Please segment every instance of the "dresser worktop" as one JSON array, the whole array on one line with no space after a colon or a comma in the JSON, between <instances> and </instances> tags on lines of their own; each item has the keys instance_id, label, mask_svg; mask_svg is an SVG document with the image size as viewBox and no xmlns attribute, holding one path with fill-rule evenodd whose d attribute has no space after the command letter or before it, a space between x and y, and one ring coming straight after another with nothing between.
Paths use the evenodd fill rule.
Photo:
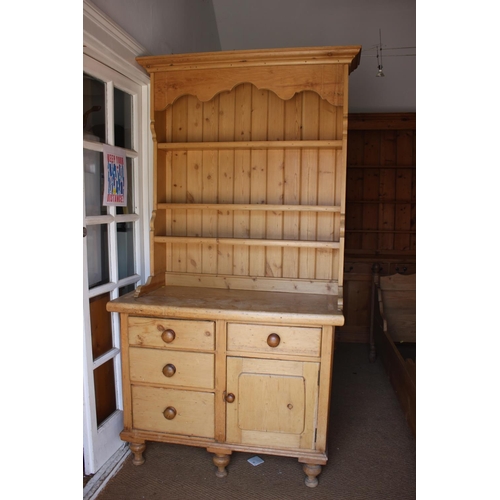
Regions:
<instances>
[{"instance_id":1,"label":"dresser worktop","mask_svg":"<svg viewBox=\"0 0 500 500\"><path fill-rule=\"evenodd\" d=\"M161 316L181 315L186 318L197 318L201 316L206 319L223 319L285 321L292 324L315 325L325 324L335 326L341 326L344 322L344 317L337 307L337 297L332 295L289 293L266 291L233 290L174 286L163 286L141 297L135 297L133 292L126 295L108 304L108 310L114 312L128 313Z\"/></svg>"}]
</instances>

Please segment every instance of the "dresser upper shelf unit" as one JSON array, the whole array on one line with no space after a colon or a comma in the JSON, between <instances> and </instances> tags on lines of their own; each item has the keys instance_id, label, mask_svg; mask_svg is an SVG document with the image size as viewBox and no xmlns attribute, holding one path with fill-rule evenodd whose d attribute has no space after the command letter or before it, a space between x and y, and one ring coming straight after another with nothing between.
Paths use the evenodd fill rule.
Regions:
<instances>
[{"instance_id":1,"label":"dresser upper shelf unit","mask_svg":"<svg viewBox=\"0 0 500 500\"><path fill-rule=\"evenodd\" d=\"M236 277L235 287L254 290L265 279L277 279L290 284L290 293L297 282L312 283L334 283L330 290L338 295L338 306L342 307L343 255L345 232L345 193L348 105L348 76L360 62L360 46L292 49L273 49L142 57L137 60L151 75L151 126L154 150L154 192L150 239L151 251L151 278L146 287L137 291L138 295L167 283L169 274L197 277L201 286L217 277Z\"/></svg>"}]
</instances>

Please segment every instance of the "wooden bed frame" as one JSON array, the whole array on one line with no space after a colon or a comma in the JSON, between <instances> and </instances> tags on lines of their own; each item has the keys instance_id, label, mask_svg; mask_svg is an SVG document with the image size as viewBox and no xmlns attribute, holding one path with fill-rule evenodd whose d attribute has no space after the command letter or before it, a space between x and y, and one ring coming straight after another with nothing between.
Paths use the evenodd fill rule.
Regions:
<instances>
[{"instance_id":1,"label":"wooden bed frame","mask_svg":"<svg viewBox=\"0 0 500 500\"><path fill-rule=\"evenodd\" d=\"M403 355L403 348L416 348L416 274L408 275L396 274L388 276L380 276L378 266L374 266L370 337L370 361L374 362L377 356L381 359L405 414L406 419L414 435L416 435L416 366L414 356Z\"/></svg>"}]
</instances>

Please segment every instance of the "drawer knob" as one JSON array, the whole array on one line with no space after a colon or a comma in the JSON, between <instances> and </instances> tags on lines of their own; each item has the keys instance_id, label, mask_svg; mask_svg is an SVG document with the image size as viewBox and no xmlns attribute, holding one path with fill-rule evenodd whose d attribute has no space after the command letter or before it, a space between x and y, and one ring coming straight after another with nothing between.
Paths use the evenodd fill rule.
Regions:
<instances>
[{"instance_id":1,"label":"drawer knob","mask_svg":"<svg viewBox=\"0 0 500 500\"><path fill-rule=\"evenodd\" d=\"M225 401L228 403L233 403L235 400L235 395L232 393L230 393L225 396Z\"/></svg>"},{"instance_id":2,"label":"drawer knob","mask_svg":"<svg viewBox=\"0 0 500 500\"><path fill-rule=\"evenodd\" d=\"M168 407L167 407L163 413L164 417L169 420L170 420L174 419L177 413L176 409L174 407L170 406Z\"/></svg>"},{"instance_id":3,"label":"drawer knob","mask_svg":"<svg viewBox=\"0 0 500 500\"><path fill-rule=\"evenodd\" d=\"M164 330L161 336L162 340L166 343L170 343L174 341L176 337L176 336L175 332L171 329L167 329L165 330Z\"/></svg>"},{"instance_id":4,"label":"drawer knob","mask_svg":"<svg viewBox=\"0 0 500 500\"><path fill-rule=\"evenodd\" d=\"M165 365L162 371L165 377L171 377L176 373L176 369L175 365L171 364L166 364L168 365Z\"/></svg>"},{"instance_id":5,"label":"drawer knob","mask_svg":"<svg viewBox=\"0 0 500 500\"><path fill-rule=\"evenodd\" d=\"M267 339L267 344L271 347L276 347L279 345L281 340L278 334L274 333L273 333L269 335Z\"/></svg>"}]
</instances>

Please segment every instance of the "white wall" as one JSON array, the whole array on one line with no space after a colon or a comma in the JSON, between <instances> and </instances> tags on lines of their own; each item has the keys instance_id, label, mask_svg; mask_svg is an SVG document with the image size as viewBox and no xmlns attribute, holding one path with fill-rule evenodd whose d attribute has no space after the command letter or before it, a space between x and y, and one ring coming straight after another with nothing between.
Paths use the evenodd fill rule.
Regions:
<instances>
[{"instance_id":1,"label":"white wall","mask_svg":"<svg viewBox=\"0 0 500 500\"><path fill-rule=\"evenodd\" d=\"M146 49L150 55L213 51L221 50L213 6L211 0L92 0L93 4L122 28Z\"/></svg>"}]
</instances>

